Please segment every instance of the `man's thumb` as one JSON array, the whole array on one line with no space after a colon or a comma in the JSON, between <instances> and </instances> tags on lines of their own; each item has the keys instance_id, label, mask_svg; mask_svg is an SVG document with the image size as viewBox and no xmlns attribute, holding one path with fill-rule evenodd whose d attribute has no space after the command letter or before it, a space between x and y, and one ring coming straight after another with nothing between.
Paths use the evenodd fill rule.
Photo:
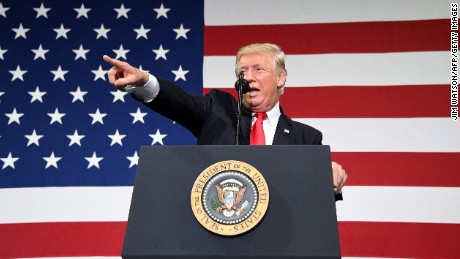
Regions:
<instances>
[{"instance_id":1,"label":"man's thumb","mask_svg":"<svg viewBox=\"0 0 460 259\"><path fill-rule=\"evenodd\" d=\"M114 82L115 87L116 86L117 87L121 87L129 84L128 80L125 78L120 78L118 79Z\"/></svg>"}]
</instances>

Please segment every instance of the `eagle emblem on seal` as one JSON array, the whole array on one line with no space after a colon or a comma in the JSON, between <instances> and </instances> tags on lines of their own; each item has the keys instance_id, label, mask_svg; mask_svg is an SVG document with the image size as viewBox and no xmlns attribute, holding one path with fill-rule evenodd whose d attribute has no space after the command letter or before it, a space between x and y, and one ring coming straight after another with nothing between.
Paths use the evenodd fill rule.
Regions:
<instances>
[{"instance_id":1,"label":"eagle emblem on seal","mask_svg":"<svg viewBox=\"0 0 460 259\"><path fill-rule=\"evenodd\" d=\"M216 206L213 206L215 210L222 213L226 217L231 217L236 214L238 217L248 205L249 202L246 199L239 208L238 206L243 199L247 186L245 186L239 181L235 179L228 179L221 182L215 186L217 191L217 199L220 204Z\"/></svg>"}]
</instances>

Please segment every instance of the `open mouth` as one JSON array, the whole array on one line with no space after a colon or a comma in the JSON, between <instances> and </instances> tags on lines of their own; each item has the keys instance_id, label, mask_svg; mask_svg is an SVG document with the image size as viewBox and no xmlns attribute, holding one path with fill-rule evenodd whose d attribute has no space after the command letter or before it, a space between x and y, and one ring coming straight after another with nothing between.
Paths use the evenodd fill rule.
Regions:
<instances>
[{"instance_id":1,"label":"open mouth","mask_svg":"<svg viewBox=\"0 0 460 259\"><path fill-rule=\"evenodd\" d=\"M255 97L259 94L260 90L261 89L251 87L249 90L249 92L248 92L250 97Z\"/></svg>"}]
</instances>

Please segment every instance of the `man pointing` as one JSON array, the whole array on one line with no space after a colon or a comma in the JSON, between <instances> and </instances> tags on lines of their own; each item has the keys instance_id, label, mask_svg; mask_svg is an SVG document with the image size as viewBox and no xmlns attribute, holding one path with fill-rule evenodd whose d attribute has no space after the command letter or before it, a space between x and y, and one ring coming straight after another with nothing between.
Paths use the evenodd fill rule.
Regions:
<instances>
[{"instance_id":1,"label":"man pointing","mask_svg":"<svg viewBox=\"0 0 460 259\"><path fill-rule=\"evenodd\" d=\"M285 54L277 45L266 43L261 44L252 44L241 48L236 55L235 71L236 75L244 72L244 78L249 84L249 91L243 95L243 103L241 121L239 132L239 143L245 145L321 145L322 137L321 132L307 125L294 121L285 114L279 103L279 96L283 93L287 75L285 64ZM195 135L199 145L235 145L235 140L238 110L237 103L231 94L216 89L203 96L197 96L186 93L182 88L173 83L149 74L131 66L127 63L104 56L104 60L113 66L108 72L109 82L115 86L121 91L128 91L138 100L157 112L181 124ZM334 191L339 194L347 179L346 171L338 164L332 161Z\"/></svg>"}]
</instances>

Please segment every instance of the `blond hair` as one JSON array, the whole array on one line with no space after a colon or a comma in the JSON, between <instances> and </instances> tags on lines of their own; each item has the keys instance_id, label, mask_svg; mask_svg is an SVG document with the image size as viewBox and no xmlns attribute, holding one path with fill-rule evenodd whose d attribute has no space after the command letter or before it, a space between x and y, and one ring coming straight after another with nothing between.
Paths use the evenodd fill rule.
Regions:
<instances>
[{"instance_id":1,"label":"blond hair","mask_svg":"<svg viewBox=\"0 0 460 259\"><path fill-rule=\"evenodd\" d=\"M246 55L255 54L267 54L271 56L273 63L276 75L278 76L283 73L287 75L287 71L285 67L285 54L278 45L269 43L254 43L243 47L238 50L236 57L235 68L235 73L237 77L239 75L238 66L240 60L242 56ZM284 83L283 86L278 89L278 94L284 94Z\"/></svg>"}]
</instances>

